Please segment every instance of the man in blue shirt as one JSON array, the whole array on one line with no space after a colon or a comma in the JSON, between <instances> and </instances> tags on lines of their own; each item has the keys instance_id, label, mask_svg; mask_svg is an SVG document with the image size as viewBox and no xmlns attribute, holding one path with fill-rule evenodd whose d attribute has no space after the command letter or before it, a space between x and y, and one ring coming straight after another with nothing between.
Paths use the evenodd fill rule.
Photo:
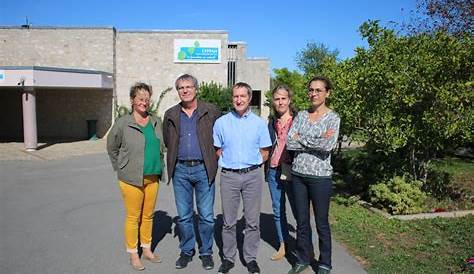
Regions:
<instances>
[{"instance_id":1,"label":"man in blue shirt","mask_svg":"<svg viewBox=\"0 0 474 274\"><path fill-rule=\"evenodd\" d=\"M212 130L214 122L221 114L217 107L211 104L197 100L198 80L189 74L185 74L176 79L175 86L181 101L180 103L172 107L165 112L163 126L163 138L167 149L167 164L169 179L172 177L175 199L178 215L178 227L181 253L175 265L177 269L185 268L192 259L195 252L195 246L193 192L196 198L196 205L199 217L199 223L198 228L202 244L199 249L200 258L204 269L209 270L214 267L213 257L214 211L215 188L214 181L217 170L217 159L212 140Z\"/></svg>"},{"instance_id":2,"label":"man in blue shirt","mask_svg":"<svg viewBox=\"0 0 474 274\"><path fill-rule=\"evenodd\" d=\"M235 257L237 250L236 227L241 196L243 201L244 216L246 224L243 248L243 254L249 273L261 273L256 260L260 237L259 220L262 192L263 175L262 166L263 162L267 160L271 143L267 125L263 119L252 113L249 107L253 90L248 84L240 82L233 86L232 91L233 111L219 118L215 123L213 130L214 145L217 149L217 153L219 157L219 164L222 168L220 177L223 220L222 240L223 244L223 260L218 273L227 273L234 267Z\"/></svg>"}]
</instances>

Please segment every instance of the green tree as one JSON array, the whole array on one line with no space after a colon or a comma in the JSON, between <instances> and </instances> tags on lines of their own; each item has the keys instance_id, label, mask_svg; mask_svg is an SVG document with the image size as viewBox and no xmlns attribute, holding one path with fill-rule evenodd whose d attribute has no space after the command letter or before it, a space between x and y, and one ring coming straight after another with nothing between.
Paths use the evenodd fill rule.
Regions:
<instances>
[{"instance_id":1,"label":"green tree","mask_svg":"<svg viewBox=\"0 0 474 274\"><path fill-rule=\"evenodd\" d=\"M297 53L296 61L298 68L302 70L305 75L309 76L320 75L322 72L322 68L323 64L327 59L336 60L339 50L330 50L329 47L322 43L308 42L306 47Z\"/></svg>"},{"instance_id":2,"label":"green tree","mask_svg":"<svg viewBox=\"0 0 474 274\"><path fill-rule=\"evenodd\" d=\"M225 86L212 81L208 83L204 82L200 84L198 95L198 99L214 104L223 112L229 112L232 108L232 103L231 88Z\"/></svg>"},{"instance_id":3,"label":"green tree","mask_svg":"<svg viewBox=\"0 0 474 274\"><path fill-rule=\"evenodd\" d=\"M340 64L332 72L336 85L336 99L338 106L349 103L346 107L354 106L354 113L346 115L352 123L353 130L359 129L364 131L370 153L385 155L385 163L398 164L405 170L397 170L393 172L410 172L415 179L426 180L428 163L441 151L473 141L473 129L474 113L472 106L474 96L472 66L474 60L472 39L470 36L456 37L440 31L433 34L426 33L404 37L397 36L394 31L380 27L377 21L370 21L363 24L360 29L362 35L369 43L368 49L358 48L355 57Z\"/></svg>"},{"instance_id":4,"label":"green tree","mask_svg":"<svg viewBox=\"0 0 474 274\"><path fill-rule=\"evenodd\" d=\"M271 89L277 86L282 84L287 86L294 92L293 99L293 103L296 108L300 110L309 107L309 103L307 99L307 95L305 87L307 81L307 77L296 71L290 71L286 68L279 69L274 69L273 71L275 76L272 78ZM272 104L271 91L266 92L266 105L269 106Z\"/></svg>"},{"instance_id":5,"label":"green tree","mask_svg":"<svg viewBox=\"0 0 474 274\"><path fill-rule=\"evenodd\" d=\"M321 66L322 71L321 74L329 78L332 82L334 87L329 98L328 98L330 107L334 109L341 117L340 136L348 138L352 140L365 141L362 121L364 104L365 102L363 93L355 92L358 88L358 74L362 68L360 67L349 59L339 62L333 59L327 59Z\"/></svg>"},{"instance_id":6,"label":"green tree","mask_svg":"<svg viewBox=\"0 0 474 274\"><path fill-rule=\"evenodd\" d=\"M328 101L329 106L335 110L341 117L342 122L340 128L340 142L345 137L352 136L353 139L356 139L354 133L358 133L361 127L360 114L361 109L360 104L360 98L355 101L354 97L360 97L360 93L353 93L354 85L351 76L354 74L348 74L347 72L353 73L352 63L347 61L343 61L338 64L334 58L327 58L324 62L320 64L321 74L330 78L335 87ZM306 84L313 75L304 75L296 71L290 71L286 68L274 69L274 76L271 85L272 89L278 85L283 84L288 86L294 93L292 101L294 106L299 110L307 109L310 105L307 94ZM271 93L270 91L266 93L266 105L271 107Z\"/></svg>"}]
</instances>

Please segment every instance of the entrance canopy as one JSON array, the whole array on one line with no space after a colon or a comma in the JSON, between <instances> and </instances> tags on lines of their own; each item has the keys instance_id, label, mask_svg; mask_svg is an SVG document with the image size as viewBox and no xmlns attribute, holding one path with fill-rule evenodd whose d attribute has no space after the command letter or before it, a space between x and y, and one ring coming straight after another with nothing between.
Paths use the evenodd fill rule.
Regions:
<instances>
[{"instance_id":1,"label":"entrance canopy","mask_svg":"<svg viewBox=\"0 0 474 274\"><path fill-rule=\"evenodd\" d=\"M0 66L0 87L35 87L60 88L88 88L111 89L113 88L113 75L110 73L92 70L74 69L34 66Z\"/></svg>"},{"instance_id":2,"label":"entrance canopy","mask_svg":"<svg viewBox=\"0 0 474 274\"><path fill-rule=\"evenodd\" d=\"M12 87L21 90L22 104L23 132L24 143L26 150L36 150L37 146L37 135L36 91L40 89L61 90L69 89L92 90L113 90L113 74L100 71L76 69L58 68L33 66L27 67L12 67L0 66L0 93L3 87L5 91L11 90ZM54 109L48 109L48 111L54 111Z\"/></svg>"}]
</instances>

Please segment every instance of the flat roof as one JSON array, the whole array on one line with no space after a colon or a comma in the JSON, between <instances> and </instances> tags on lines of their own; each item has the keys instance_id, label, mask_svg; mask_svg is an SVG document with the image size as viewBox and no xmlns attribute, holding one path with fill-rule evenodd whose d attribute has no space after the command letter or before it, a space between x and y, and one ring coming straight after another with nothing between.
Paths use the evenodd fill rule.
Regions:
<instances>
[{"instance_id":1,"label":"flat roof","mask_svg":"<svg viewBox=\"0 0 474 274\"><path fill-rule=\"evenodd\" d=\"M226 34L229 32L226 30L206 30L176 29L172 30L158 29L117 29L112 26L42 26L24 25L19 26L0 26L0 29L78 29L76 30L87 29L98 30L102 29L115 30L122 33L150 33L148 32L155 33L192 33L217 34L215 33L222 34Z\"/></svg>"},{"instance_id":2,"label":"flat roof","mask_svg":"<svg viewBox=\"0 0 474 274\"><path fill-rule=\"evenodd\" d=\"M224 30L179 30L181 29L171 30L151 29L152 30L134 29L126 29L124 30L117 30L117 32L122 33L192 33L213 34L228 34L228 31Z\"/></svg>"},{"instance_id":3,"label":"flat roof","mask_svg":"<svg viewBox=\"0 0 474 274\"><path fill-rule=\"evenodd\" d=\"M52 67L30 66L0 66L0 87L11 87L56 88L88 88L113 89L113 74L101 71L78 69Z\"/></svg>"},{"instance_id":4,"label":"flat roof","mask_svg":"<svg viewBox=\"0 0 474 274\"><path fill-rule=\"evenodd\" d=\"M63 68L55 67L35 66L0 66L0 70L39 70L46 71L67 72L76 73L97 74L108 74L112 75L112 73L110 73L102 71L94 70L81 69Z\"/></svg>"},{"instance_id":5,"label":"flat roof","mask_svg":"<svg viewBox=\"0 0 474 274\"><path fill-rule=\"evenodd\" d=\"M247 61L265 61L270 59L266 57L265 57L249 57L248 56Z\"/></svg>"},{"instance_id":6,"label":"flat roof","mask_svg":"<svg viewBox=\"0 0 474 274\"><path fill-rule=\"evenodd\" d=\"M1 26L0 24L0 29L111 29L116 29L112 26L63 26L36 26L30 24L30 25L9 26Z\"/></svg>"},{"instance_id":7,"label":"flat roof","mask_svg":"<svg viewBox=\"0 0 474 274\"><path fill-rule=\"evenodd\" d=\"M243 45L247 45L247 43L243 41L229 41L228 44L233 44L240 45L238 44Z\"/></svg>"}]
</instances>

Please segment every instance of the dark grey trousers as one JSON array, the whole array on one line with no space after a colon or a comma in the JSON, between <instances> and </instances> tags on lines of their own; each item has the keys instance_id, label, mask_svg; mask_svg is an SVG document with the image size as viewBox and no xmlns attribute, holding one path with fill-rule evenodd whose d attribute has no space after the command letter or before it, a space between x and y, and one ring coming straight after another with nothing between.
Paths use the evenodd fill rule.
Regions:
<instances>
[{"instance_id":1,"label":"dark grey trousers","mask_svg":"<svg viewBox=\"0 0 474 274\"><path fill-rule=\"evenodd\" d=\"M229 171L221 171L220 180L221 201L223 214L223 228L222 232L223 250L224 258L233 262L237 251L236 227L241 196L242 197L244 214L246 225L244 232L243 257L247 263L256 259L259 245L260 237L259 221L262 195L263 173L262 168L258 168L247 173L237 173Z\"/></svg>"}]
</instances>

